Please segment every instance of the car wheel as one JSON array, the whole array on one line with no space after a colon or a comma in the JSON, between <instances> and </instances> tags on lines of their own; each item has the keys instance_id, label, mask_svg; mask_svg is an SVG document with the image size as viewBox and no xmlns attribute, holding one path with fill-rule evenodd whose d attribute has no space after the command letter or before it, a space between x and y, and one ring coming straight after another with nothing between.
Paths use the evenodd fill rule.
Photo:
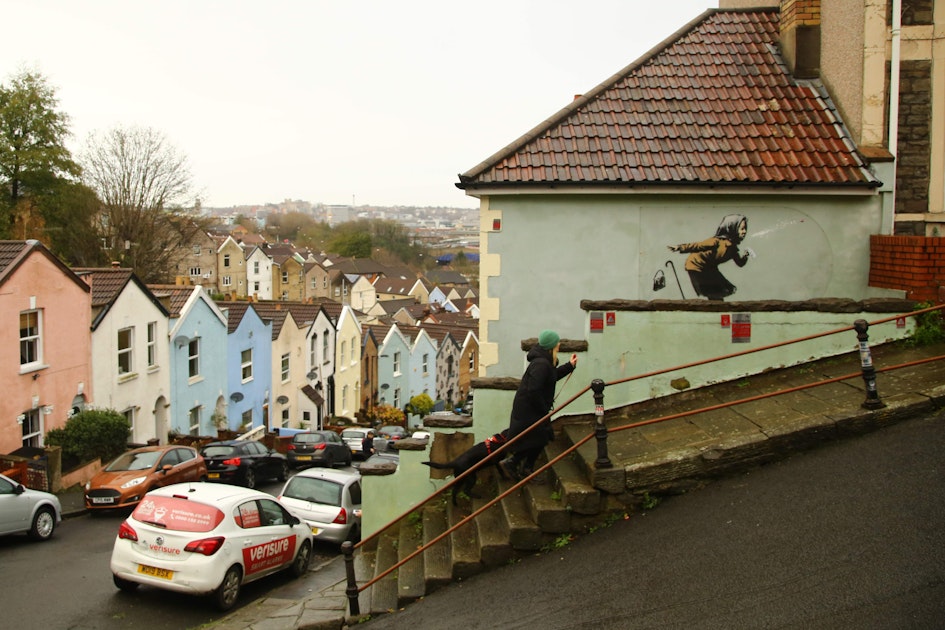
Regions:
<instances>
[{"instance_id":1,"label":"car wheel","mask_svg":"<svg viewBox=\"0 0 945 630\"><path fill-rule=\"evenodd\" d=\"M119 577L117 575L113 575L113 580L114 584L117 588L123 592L134 592L138 588L139 584Z\"/></svg>"},{"instance_id":2,"label":"car wheel","mask_svg":"<svg viewBox=\"0 0 945 630\"><path fill-rule=\"evenodd\" d=\"M256 489L256 477L252 468L248 468L245 473L245 486L250 489Z\"/></svg>"},{"instance_id":3,"label":"car wheel","mask_svg":"<svg viewBox=\"0 0 945 630\"><path fill-rule=\"evenodd\" d=\"M278 481L286 481L289 475L289 468L287 462L282 462L277 477Z\"/></svg>"},{"instance_id":4,"label":"car wheel","mask_svg":"<svg viewBox=\"0 0 945 630\"><path fill-rule=\"evenodd\" d=\"M301 577L308 572L312 556L311 547L308 541L305 541L299 550L291 567L291 574L297 578Z\"/></svg>"},{"instance_id":5,"label":"car wheel","mask_svg":"<svg viewBox=\"0 0 945 630\"><path fill-rule=\"evenodd\" d=\"M56 524L55 513L53 509L49 507L43 507L38 510L34 516L29 534L30 537L35 540L46 541L53 535Z\"/></svg>"},{"instance_id":6,"label":"car wheel","mask_svg":"<svg viewBox=\"0 0 945 630\"><path fill-rule=\"evenodd\" d=\"M238 565L233 565L227 571L223 578L222 582L213 594L214 599L218 609L222 611L226 611L232 608L237 601L239 595L241 583L241 571Z\"/></svg>"}]
</instances>

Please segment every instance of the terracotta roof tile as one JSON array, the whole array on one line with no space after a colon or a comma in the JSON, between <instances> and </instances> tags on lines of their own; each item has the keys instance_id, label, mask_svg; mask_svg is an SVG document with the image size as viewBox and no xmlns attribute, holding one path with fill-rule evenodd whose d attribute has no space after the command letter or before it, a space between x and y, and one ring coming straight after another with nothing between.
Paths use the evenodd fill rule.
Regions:
<instances>
[{"instance_id":1,"label":"terracotta roof tile","mask_svg":"<svg viewBox=\"0 0 945 630\"><path fill-rule=\"evenodd\" d=\"M878 185L858 155L827 94L819 83L794 81L775 52L778 42L778 11L772 10L713 10L677 33L663 44L481 164L460 176L460 189L522 184L601 185L648 183Z\"/></svg>"}]
</instances>

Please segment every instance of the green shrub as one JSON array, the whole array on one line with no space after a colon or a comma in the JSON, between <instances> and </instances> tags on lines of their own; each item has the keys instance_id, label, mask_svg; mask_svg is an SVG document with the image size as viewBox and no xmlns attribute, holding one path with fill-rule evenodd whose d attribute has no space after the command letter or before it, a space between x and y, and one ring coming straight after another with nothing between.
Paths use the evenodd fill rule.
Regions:
<instances>
[{"instance_id":1,"label":"green shrub","mask_svg":"<svg viewBox=\"0 0 945 630\"><path fill-rule=\"evenodd\" d=\"M922 346L929 345L945 341L945 323L941 310L936 310L916 315L916 325L912 333L910 341L914 346ZM917 305L915 310L921 310L933 306L931 303L925 302Z\"/></svg>"},{"instance_id":2,"label":"green shrub","mask_svg":"<svg viewBox=\"0 0 945 630\"><path fill-rule=\"evenodd\" d=\"M68 419L63 429L51 429L45 436L45 444L62 447L63 455L77 458L83 462L99 458L105 463L116 457L126 450L131 427L125 416L115 410L85 410Z\"/></svg>"}]
</instances>

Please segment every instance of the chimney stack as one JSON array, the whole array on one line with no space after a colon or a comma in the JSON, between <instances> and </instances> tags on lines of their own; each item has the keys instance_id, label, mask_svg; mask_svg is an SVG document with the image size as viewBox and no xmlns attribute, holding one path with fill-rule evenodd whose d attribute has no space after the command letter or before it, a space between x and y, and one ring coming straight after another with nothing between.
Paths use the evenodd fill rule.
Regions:
<instances>
[{"instance_id":1,"label":"chimney stack","mask_svg":"<svg viewBox=\"0 0 945 630\"><path fill-rule=\"evenodd\" d=\"M821 25L820 0L780 0L780 29L781 53L789 69L795 78L804 79L819 78Z\"/></svg>"}]
</instances>

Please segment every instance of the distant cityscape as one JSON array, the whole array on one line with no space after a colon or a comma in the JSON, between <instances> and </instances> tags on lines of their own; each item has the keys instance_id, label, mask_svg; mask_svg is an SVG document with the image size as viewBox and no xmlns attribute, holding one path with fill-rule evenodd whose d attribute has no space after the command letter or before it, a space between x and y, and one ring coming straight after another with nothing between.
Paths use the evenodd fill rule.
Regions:
<instances>
[{"instance_id":1,"label":"distant cityscape","mask_svg":"<svg viewBox=\"0 0 945 630\"><path fill-rule=\"evenodd\" d=\"M333 227L341 223L363 219L379 219L395 221L403 225L425 242L439 246L479 249L479 210L474 208L394 206L345 205L314 203L302 200L287 200L283 202L220 208L203 207L199 211L207 216L216 217L221 223L233 224L240 216L254 220L260 228L264 226L269 215L276 214L301 213Z\"/></svg>"}]
</instances>

